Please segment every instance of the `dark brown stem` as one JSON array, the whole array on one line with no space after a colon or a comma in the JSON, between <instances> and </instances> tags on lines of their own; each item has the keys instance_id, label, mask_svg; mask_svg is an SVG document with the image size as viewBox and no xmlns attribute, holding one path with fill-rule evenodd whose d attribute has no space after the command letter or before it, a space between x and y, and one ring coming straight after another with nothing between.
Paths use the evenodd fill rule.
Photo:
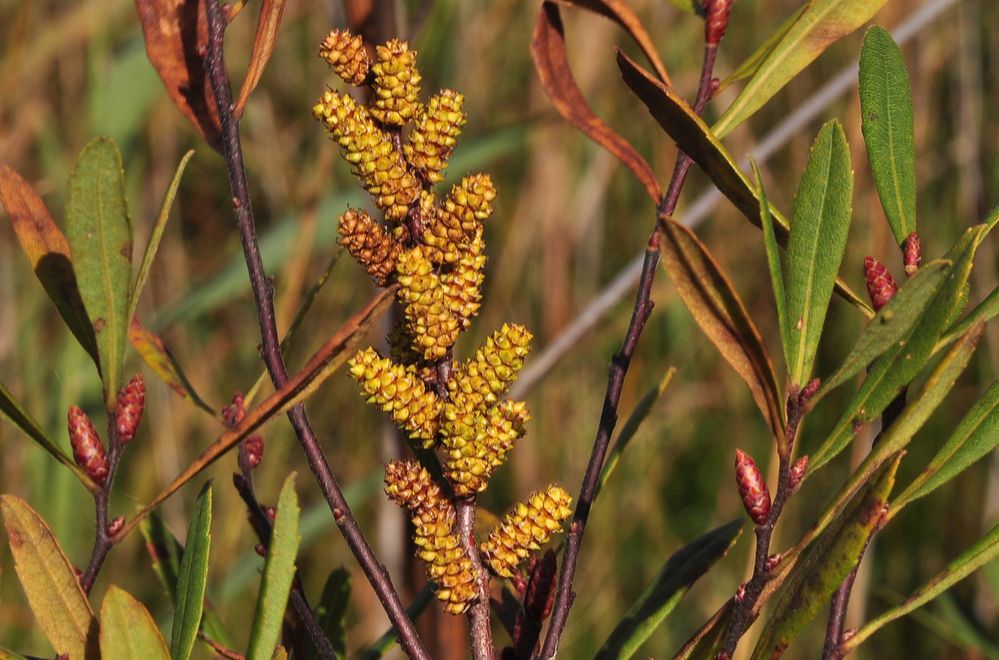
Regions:
<instances>
[{"instance_id":1,"label":"dark brown stem","mask_svg":"<svg viewBox=\"0 0 999 660\"><path fill-rule=\"evenodd\" d=\"M474 541L474 522L476 502L474 497L461 498L456 504L458 534L463 547L471 561L476 574L479 587L478 599L468 612L470 631L472 657L476 660L491 660L494 656L490 616L490 603L488 585L489 576L482 563Z\"/></svg>"},{"instance_id":2,"label":"dark brown stem","mask_svg":"<svg viewBox=\"0 0 999 660\"><path fill-rule=\"evenodd\" d=\"M551 619L540 654L541 658L551 658L555 656L575 595L572 589L577 563L588 516L597 492L597 485L611 437L617 421L617 411L625 378L641 334L654 306L651 290L659 260L658 233L654 229L645 253L632 316L620 350L612 357L602 411L589 461L577 499L577 503L567 536ZM681 151L677 159L666 195L657 206L657 219L671 214L675 210L684 182L693 162ZM711 95L712 79L717 50L717 45L706 47L700 82L694 108L700 114Z\"/></svg>"},{"instance_id":3,"label":"dark brown stem","mask_svg":"<svg viewBox=\"0 0 999 660\"><path fill-rule=\"evenodd\" d=\"M223 41L226 24L217 0L207 2L209 37L205 66L216 101L222 129L221 142L231 185L235 218L238 226L254 299L256 305L262 341L261 353L271 380L276 388L281 387L289 378L280 348L280 340L276 326L272 284L265 271L259 250L240 141L238 120L233 113L231 90L223 59ZM303 405L297 405L288 412L289 419L317 482L333 514L333 518L379 599L389 618L399 632L400 646L410 657L430 660L429 655L403 605L384 566L378 561L352 513L308 419Z\"/></svg>"}]
</instances>

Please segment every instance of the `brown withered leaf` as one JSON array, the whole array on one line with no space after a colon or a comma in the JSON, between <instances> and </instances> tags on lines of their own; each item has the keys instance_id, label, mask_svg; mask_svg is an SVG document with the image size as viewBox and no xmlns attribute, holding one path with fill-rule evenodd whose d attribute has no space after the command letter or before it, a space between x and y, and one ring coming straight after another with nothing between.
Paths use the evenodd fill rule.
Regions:
<instances>
[{"instance_id":1,"label":"brown withered leaf","mask_svg":"<svg viewBox=\"0 0 999 660\"><path fill-rule=\"evenodd\" d=\"M660 80L667 86L672 86L668 73L655 48L652 40L637 16L629 7L619 0L553 0L561 5L585 9L603 16L615 22L628 32L638 45L653 67Z\"/></svg>"},{"instance_id":2,"label":"brown withered leaf","mask_svg":"<svg viewBox=\"0 0 999 660\"><path fill-rule=\"evenodd\" d=\"M723 356L747 384L766 421L775 435L782 434L783 421L776 377L773 366L760 334L727 276L711 255L707 248L690 229L669 218L663 218L658 225L662 262L681 299L692 315L695 321Z\"/></svg>"},{"instance_id":3,"label":"brown withered leaf","mask_svg":"<svg viewBox=\"0 0 999 660\"><path fill-rule=\"evenodd\" d=\"M641 155L621 136L609 127L592 112L573 77L567 56L563 26L558 6L552 2L545 2L541 7L531 42L531 54L543 88L551 99L557 112L575 126L592 140L606 149L632 171L655 203L660 201L661 191L652 169Z\"/></svg>"},{"instance_id":4,"label":"brown withered leaf","mask_svg":"<svg viewBox=\"0 0 999 660\"><path fill-rule=\"evenodd\" d=\"M143 361L167 386L177 394L193 403L215 417L219 417L218 411L202 399L188 379L177 361L160 336L145 327L138 318L133 316L128 331L129 341L135 349Z\"/></svg>"},{"instance_id":5,"label":"brown withered leaf","mask_svg":"<svg viewBox=\"0 0 999 660\"><path fill-rule=\"evenodd\" d=\"M369 330L391 304L398 285L394 285L381 291L362 308L341 325L313 355L303 368L291 377L283 386L268 397L258 406L249 411L235 427L224 432L195 459L167 486L125 526L121 536L126 535L147 515L169 497L225 453L278 414L303 401L324 380L346 361Z\"/></svg>"},{"instance_id":6,"label":"brown withered leaf","mask_svg":"<svg viewBox=\"0 0 999 660\"><path fill-rule=\"evenodd\" d=\"M198 129L210 145L217 146L221 132L216 103L203 67L208 35L205 0L135 0L145 40L147 55L160 77L170 97L181 111Z\"/></svg>"},{"instance_id":7,"label":"brown withered leaf","mask_svg":"<svg viewBox=\"0 0 999 660\"><path fill-rule=\"evenodd\" d=\"M72 333L97 364L99 364L95 335L80 294L69 245L62 231L55 223L44 202L27 181L11 168L0 164L0 203L6 209L16 236L38 279Z\"/></svg>"},{"instance_id":8,"label":"brown withered leaf","mask_svg":"<svg viewBox=\"0 0 999 660\"><path fill-rule=\"evenodd\" d=\"M237 118L241 117L250 95L259 83L265 68L273 52L285 5L285 0L262 0L252 51L251 57L238 99L235 105L234 113Z\"/></svg>"}]
</instances>

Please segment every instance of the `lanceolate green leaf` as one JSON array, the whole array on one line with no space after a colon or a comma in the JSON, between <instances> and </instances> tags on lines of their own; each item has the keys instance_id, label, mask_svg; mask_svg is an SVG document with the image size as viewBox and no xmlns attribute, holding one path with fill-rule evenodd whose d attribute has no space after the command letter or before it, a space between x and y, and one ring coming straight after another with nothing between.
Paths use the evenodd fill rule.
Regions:
<instances>
[{"instance_id":1,"label":"lanceolate green leaf","mask_svg":"<svg viewBox=\"0 0 999 660\"><path fill-rule=\"evenodd\" d=\"M943 330L950 322L955 311L960 307L962 294L968 281L979 236L985 228L982 224L967 230L944 258L954 264L917 323L874 363L865 380L835 427L819 449L812 454L809 469L809 475L833 458L849 444L855 425L867 423L875 419L910 381L922 370L932 353Z\"/></svg>"},{"instance_id":2,"label":"lanceolate green leaf","mask_svg":"<svg viewBox=\"0 0 999 660\"><path fill-rule=\"evenodd\" d=\"M888 31L879 26L872 26L866 33L860 57L860 94L863 132L870 166L881 203L897 242L901 245L916 228L916 207L914 125L911 92L907 70L901 52Z\"/></svg>"},{"instance_id":3,"label":"lanceolate green leaf","mask_svg":"<svg viewBox=\"0 0 999 660\"><path fill-rule=\"evenodd\" d=\"M839 369L823 383L820 392L812 399L815 401L851 378L906 336L925 312L928 304L941 286L951 267L951 261L936 260L921 267L915 276L906 281L889 302L877 314L864 330Z\"/></svg>"},{"instance_id":4,"label":"lanceolate green leaf","mask_svg":"<svg viewBox=\"0 0 999 660\"><path fill-rule=\"evenodd\" d=\"M330 573L315 609L316 619L329 640L338 657L344 657L346 653L346 617L351 591L351 582L350 573L341 566Z\"/></svg>"},{"instance_id":5,"label":"lanceolate green leaf","mask_svg":"<svg viewBox=\"0 0 999 660\"><path fill-rule=\"evenodd\" d=\"M14 562L14 567L29 604L44 634L58 654L66 654L72 658L90 657L97 653L98 633L97 621L71 564L43 519L24 501L12 495L1 495L0 508Z\"/></svg>"},{"instance_id":6,"label":"lanceolate green leaf","mask_svg":"<svg viewBox=\"0 0 999 660\"><path fill-rule=\"evenodd\" d=\"M858 491L837 519L805 553L794 567L778 595L773 612L762 633L752 656L753 660L777 657L816 615L843 580L854 568L870 538L880 528L901 456L898 452L893 460L872 474L865 487Z\"/></svg>"},{"instance_id":7,"label":"lanceolate green leaf","mask_svg":"<svg viewBox=\"0 0 999 660\"><path fill-rule=\"evenodd\" d=\"M117 586L111 585L105 595L101 610L100 648L102 657L126 660L165 660L170 658L165 642L152 617L142 603Z\"/></svg>"},{"instance_id":8,"label":"lanceolate green leaf","mask_svg":"<svg viewBox=\"0 0 999 660\"><path fill-rule=\"evenodd\" d=\"M756 188L739 168L720 141L688 104L671 89L665 86L622 52L618 50L617 61L625 82L646 106L652 116L663 129L677 144L679 148L692 158L718 188L753 225L760 226L760 195ZM859 296L843 281L837 278L836 285L840 295L869 318L874 316L874 312L864 299ZM774 223L775 234L779 244L786 244L789 222L777 208L771 205L770 210Z\"/></svg>"},{"instance_id":9,"label":"lanceolate green leaf","mask_svg":"<svg viewBox=\"0 0 999 660\"><path fill-rule=\"evenodd\" d=\"M925 468L893 503L893 515L913 500L923 497L955 477L968 467L990 453L999 443L999 380L987 390L962 420L952 434Z\"/></svg>"},{"instance_id":10,"label":"lanceolate green leaf","mask_svg":"<svg viewBox=\"0 0 999 660\"><path fill-rule=\"evenodd\" d=\"M991 529L989 533L949 564L947 568L921 587L900 605L885 612L862 627L844 645L844 653L850 653L886 624L908 614L939 596L952 586L982 567L999 557L999 524Z\"/></svg>"},{"instance_id":11,"label":"lanceolate green leaf","mask_svg":"<svg viewBox=\"0 0 999 660\"><path fill-rule=\"evenodd\" d=\"M291 473L285 481L280 492L276 517L268 548L247 654L247 660L270 660L279 640L282 623L295 572L295 561L300 540L298 524L299 520L299 506L294 487L295 473Z\"/></svg>"},{"instance_id":12,"label":"lanceolate green leaf","mask_svg":"<svg viewBox=\"0 0 999 660\"><path fill-rule=\"evenodd\" d=\"M789 16L751 55L730 74L719 83L716 95L733 83L753 76L768 57L796 23L809 4L806 2Z\"/></svg>"},{"instance_id":13,"label":"lanceolate green leaf","mask_svg":"<svg viewBox=\"0 0 999 660\"><path fill-rule=\"evenodd\" d=\"M800 16L759 66L752 78L714 126L713 131L719 137L724 137L758 110L792 79L838 39L852 32L865 23L885 4L886 0L810 0Z\"/></svg>"},{"instance_id":14,"label":"lanceolate green leaf","mask_svg":"<svg viewBox=\"0 0 999 660\"><path fill-rule=\"evenodd\" d=\"M175 660L186 660L190 657L201 623L204 606L211 538L212 500L212 487L207 483L197 498L193 514L188 527L187 542L179 570L170 648L170 656Z\"/></svg>"},{"instance_id":15,"label":"lanceolate green leaf","mask_svg":"<svg viewBox=\"0 0 999 660\"><path fill-rule=\"evenodd\" d=\"M840 124L834 120L824 125L815 141L795 198L787 250L786 292L789 345L787 349L789 378L792 383L803 386L810 378L834 284L845 248L851 214L853 181L848 144Z\"/></svg>"},{"instance_id":16,"label":"lanceolate green leaf","mask_svg":"<svg viewBox=\"0 0 999 660\"><path fill-rule=\"evenodd\" d=\"M135 283L130 292L129 305L126 319L130 320L134 317L140 296L147 280L164 231L170 216L170 212L179 187L180 181L188 163L195 153L190 149L182 158L169 185L164 197L159 214L152 228L136 278Z\"/></svg>"},{"instance_id":17,"label":"lanceolate green leaf","mask_svg":"<svg viewBox=\"0 0 999 660\"><path fill-rule=\"evenodd\" d=\"M943 345L947 345L965 333L970 326L979 321L987 322L999 315L999 287L996 287L989 295L962 319L948 330L940 340L938 347L934 349L934 353Z\"/></svg>"},{"instance_id":18,"label":"lanceolate green leaf","mask_svg":"<svg viewBox=\"0 0 999 660\"><path fill-rule=\"evenodd\" d=\"M756 162L752 161L752 166L756 183L756 187L759 193L760 222L763 231L764 243L773 294L777 311L778 323L785 362L785 367L791 363L788 354L790 340L783 270L772 217L761 175Z\"/></svg>"},{"instance_id":19,"label":"lanceolate green leaf","mask_svg":"<svg viewBox=\"0 0 999 660\"><path fill-rule=\"evenodd\" d=\"M657 575L617 625L595 657L601 659L623 659L631 657L673 610L695 581L701 576L734 545L742 530L743 520L735 520L696 539L670 557Z\"/></svg>"},{"instance_id":20,"label":"lanceolate green leaf","mask_svg":"<svg viewBox=\"0 0 999 660\"><path fill-rule=\"evenodd\" d=\"M122 379L121 375L128 325L128 310L132 271L132 231L124 196L124 180L120 154L112 141L106 138L97 138L84 149L71 175L67 207L66 234L72 251L81 294L96 336L107 410L112 410Z\"/></svg>"}]
</instances>

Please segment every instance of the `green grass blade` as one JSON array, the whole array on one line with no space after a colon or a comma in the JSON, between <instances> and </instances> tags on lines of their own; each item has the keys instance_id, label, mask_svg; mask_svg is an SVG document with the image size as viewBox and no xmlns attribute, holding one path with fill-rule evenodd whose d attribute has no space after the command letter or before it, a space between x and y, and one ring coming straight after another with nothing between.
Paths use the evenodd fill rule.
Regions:
<instances>
[{"instance_id":1,"label":"green grass blade","mask_svg":"<svg viewBox=\"0 0 999 660\"><path fill-rule=\"evenodd\" d=\"M886 0L810 0L803 12L759 66L751 79L713 127L715 134L724 137L758 110L788 83L793 78L813 61L833 43L863 25L885 4Z\"/></svg>"},{"instance_id":2,"label":"green grass blade","mask_svg":"<svg viewBox=\"0 0 999 660\"><path fill-rule=\"evenodd\" d=\"M299 505L294 487L295 473L291 473L285 481L280 492L276 516L270 540L257 602L256 611L251 630L247 660L270 660L279 641L283 619L295 572L295 561L300 540L299 529Z\"/></svg>"},{"instance_id":3,"label":"green grass blade","mask_svg":"<svg viewBox=\"0 0 999 660\"><path fill-rule=\"evenodd\" d=\"M654 579L619 622L595 657L602 660L630 658L662 623L697 579L701 577L713 564L727 554L741 534L745 521L735 520L711 531L694 540L671 556Z\"/></svg>"},{"instance_id":4,"label":"green grass blade","mask_svg":"<svg viewBox=\"0 0 999 660\"><path fill-rule=\"evenodd\" d=\"M860 57L859 85L862 115L862 128L871 170L882 206L896 240L901 245L916 228L916 203L914 126L912 98L907 69L901 52L888 31L879 26L872 26L866 33Z\"/></svg>"},{"instance_id":5,"label":"green grass blade","mask_svg":"<svg viewBox=\"0 0 999 660\"><path fill-rule=\"evenodd\" d=\"M128 320L127 316L132 274L132 229L126 206L121 156L113 142L106 138L97 138L87 145L78 159L71 176L66 211L66 235L72 252L81 295L96 336L106 408L112 411L122 380L121 371L127 339Z\"/></svg>"},{"instance_id":6,"label":"green grass blade","mask_svg":"<svg viewBox=\"0 0 999 660\"><path fill-rule=\"evenodd\" d=\"M912 612L939 596L955 584L985 565L999 557L999 525L996 525L982 538L948 565L946 569L937 575L919 589L902 604L885 612L862 627L844 645L844 653L849 653L885 625Z\"/></svg>"},{"instance_id":7,"label":"green grass blade","mask_svg":"<svg viewBox=\"0 0 999 660\"><path fill-rule=\"evenodd\" d=\"M824 125L814 143L794 201L790 233L786 256L787 260L786 283L788 332L790 341L788 349L788 375L792 383L803 386L810 378L837 274L844 254L851 216L853 181L849 149L843 129L837 121L831 121Z\"/></svg>"},{"instance_id":8,"label":"green grass blade","mask_svg":"<svg viewBox=\"0 0 999 660\"><path fill-rule=\"evenodd\" d=\"M760 223L763 231L764 243L772 289L774 296L778 319L778 323L785 362L785 368L790 362L788 353L790 341L790 330L788 326L788 320L784 279L772 215L760 172L756 162L751 162L759 197Z\"/></svg>"},{"instance_id":9,"label":"green grass blade","mask_svg":"<svg viewBox=\"0 0 999 660\"><path fill-rule=\"evenodd\" d=\"M100 646L102 658L128 660L165 660L170 658L164 639L151 616L142 603L117 586L111 585L105 595L101 610Z\"/></svg>"},{"instance_id":10,"label":"green grass blade","mask_svg":"<svg viewBox=\"0 0 999 660\"><path fill-rule=\"evenodd\" d=\"M207 483L197 498L187 532L187 543L179 569L176 593L175 606L170 646L170 656L175 660L189 660L201 623L204 606L211 538L212 500L212 487Z\"/></svg>"},{"instance_id":11,"label":"green grass blade","mask_svg":"<svg viewBox=\"0 0 999 660\"><path fill-rule=\"evenodd\" d=\"M194 150L189 150L182 158L177 168L164 196L160 211L150 234L136 278L135 283L131 290L128 311L126 318L130 320L134 317L141 293L145 285L166 226L169 219L174 200L176 196L182 176L190 160L194 154Z\"/></svg>"}]
</instances>

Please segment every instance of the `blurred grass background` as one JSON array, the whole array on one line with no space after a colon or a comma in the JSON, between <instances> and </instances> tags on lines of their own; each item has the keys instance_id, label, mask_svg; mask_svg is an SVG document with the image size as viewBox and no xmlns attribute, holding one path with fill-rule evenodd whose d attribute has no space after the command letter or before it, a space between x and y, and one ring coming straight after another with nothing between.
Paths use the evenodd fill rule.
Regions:
<instances>
[{"instance_id":1,"label":"blurred grass background","mask_svg":"<svg viewBox=\"0 0 999 660\"><path fill-rule=\"evenodd\" d=\"M224 165L173 107L148 61L133 4L123 0L0 2L0 158L35 184L58 220L62 215L69 172L82 146L97 133L114 136L123 152L137 246L143 246L174 168L187 148L196 148L139 312L162 335L202 395L217 408L251 385L259 372L257 323L231 213ZM645 243L654 215L646 196L627 171L555 115L536 81L527 46L539 3L510 0L397 2L399 24L419 52L426 94L446 85L465 93L469 122L448 172L453 179L475 170L491 171L500 193L486 231L489 258L484 309L457 351L464 356L504 320L524 323L535 332L537 350L549 344ZM699 534L743 514L730 472L735 446L767 462L771 442L747 391L698 331L660 273L653 296L657 303L625 386L621 416L673 365L680 370L593 509L577 578L575 605L561 649L564 658L590 657L671 553ZM278 46L241 125L265 260L275 278L280 327L285 327L335 251L335 217L348 205L367 204L309 111L331 75L314 53L325 32L344 21L339 2L288 2ZM926 259L937 256L999 196L999 83L999 6L990 0L963 0L905 45L915 102L920 227ZM481 501L496 514L552 480L578 490L598 418L610 356L618 348L631 311L631 293L530 392L530 432ZM5 223L0 232L0 380L65 444L65 410L75 403L97 415L100 397L96 371L59 321ZM999 513L999 461L992 455L927 501L920 501L878 536L853 599L855 622L896 603L982 534ZM362 404L354 385L341 373L318 390L308 408L359 519L403 591L410 593L401 517L380 493L382 463L397 450L377 408ZM999 567L992 565L939 601L878 634L860 650L860 657L999 658ZM223 459L163 506L163 514L180 538L199 485L211 477L217 486L209 592L238 645L245 644L262 560L252 552L256 542L230 481L236 456ZM180 400L145 370L149 393L145 420L119 475L112 515L129 514L149 499L220 432L216 421ZM567 41L578 82L597 113L635 144L665 181L676 150L618 78L612 46L634 47L614 25L589 13L565 10ZM91 500L69 474L6 423L0 423L0 487L38 507L78 566L88 558L93 529ZM343 564L354 574L348 645L359 649L383 632L386 620L335 528L315 486L300 478L306 528L300 565L308 594L315 600L329 571ZM724 202L698 230L732 277L776 357L780 353L760 234ZM845 123L856 171L855 218L842 274L862 291L862 259L873 254L902 272L867 169L855 88L822 113ZM746 532L733 552L700 581L641 653L666 658L747 576L753 536ZM682 94L693 95L699 71L703 23L663 0L633 0ZM860 31L835 45L726 142L737 158L860 52ZM349 259L343 259L317 301L289 356L293 368L373 293L367 278ZM956 389L913 444L903 469L910 475L923 464L998 371L999 338L994 329ZM738 0L718 64L720 77L734 69L800 2L796 0ZM130 591L166 623L171 612L137 533L114 550L95 590L95 603L111 581ZM37 631L3 545L0 555L0 645L42 655L49 649ZM865 449L859 444L795 497L778 532L777 548L795 539ZM267 453L257 475L260 498L271 501L288 471L308 472L287 423L282 419L266 427ZM788 211L818 120L761 166L771 199ZM863 326L858 313L835 299L817 371L829 375ZM256 4L251 3L227 34L227 61L237 84L252 42ZM804 447L814 447L831 427L848 391L823 402L804 427ZM972 302L988 293L997 283L995 249L986 243L977 262ZM925 2L891 0L875 19L890 29ZM824 615L787 657L816 657L824 627ZM676 215L710 184L694 171ZM735 96L737 84L708 108L712 118ZM464 657L464 652L436 651L434 657Z\"/></svg>"}]
</instances>

